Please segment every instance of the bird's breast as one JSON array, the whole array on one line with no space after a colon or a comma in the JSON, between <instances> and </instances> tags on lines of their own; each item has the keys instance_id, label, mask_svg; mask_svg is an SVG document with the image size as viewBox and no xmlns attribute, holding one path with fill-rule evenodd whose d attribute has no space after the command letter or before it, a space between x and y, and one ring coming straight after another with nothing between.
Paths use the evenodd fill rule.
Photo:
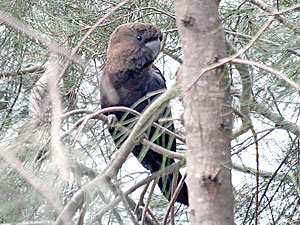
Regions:
<instances>
[{"instance_id":1,"label":"bird's breast","mask_svg":"<svg viewBox=\"0 0 300 225\"><path fill-rule=\"evenodd\" d=\"M146 94L146 92L142 90L130 90L124 87L122 87L117 91L119 92L120 100L119 105L121 105L125 106L130 107L140 99L144 97Z\"/></svg>"}]
</instances>

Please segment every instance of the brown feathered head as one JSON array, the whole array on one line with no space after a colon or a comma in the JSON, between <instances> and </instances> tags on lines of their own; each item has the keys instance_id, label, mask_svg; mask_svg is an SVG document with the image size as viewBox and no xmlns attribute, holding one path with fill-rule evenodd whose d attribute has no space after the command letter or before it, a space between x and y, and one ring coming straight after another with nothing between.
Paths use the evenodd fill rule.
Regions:
<instances>
[{"instance_id":1,"label":"brown feathered head","mask_svg":"<svg viewBox=\"0 0 300 225\"><path fill-rule=\"evenodd\" d=\"M128 70L140 69L146 66L151 64L156 58L160 50L160 42L162 39L162 33L159 28L152 24L138 23L129 23L118 26L112 34L110 38L108 50L107 55L109 64L113 64L119 70L123 70L130 69Z\"/></svg>"}]
</instances>

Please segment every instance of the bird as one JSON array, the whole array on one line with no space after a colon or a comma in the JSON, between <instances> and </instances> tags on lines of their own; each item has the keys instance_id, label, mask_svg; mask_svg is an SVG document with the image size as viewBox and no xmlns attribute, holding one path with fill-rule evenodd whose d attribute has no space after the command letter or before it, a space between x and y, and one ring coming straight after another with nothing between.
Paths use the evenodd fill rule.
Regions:
<instances>
[{"instance_id":1,"label":"bird","mask_svg":"<svg viewBox=\"0 0 300 225\"><path fill-rule=\"evenodd\" d=\"M107 61L100 79L100 100L102 109L114 106L123 106L130 107L139 112L143 111L161 92L158 91L166 89L166 81L160 70L153 64L160 51L160 45L163 36L161 31L157 26L147 23L133 22L135 23L126 23L119 26L114 30L110 37L107 52ZM174 159L168 158L154 151L141 144L137 144L134 148L132 152L144 167L152 173L158 171L163 167L175 163ZM159 131L156 127L151 126L145 136L157 144L172 151L176 151L176 139L170 135ZM158 185L165 197L170 200L170 193L174 174L162 175L158 181ZM109 113L111 119L110 124L116 121L123 121L126 115L126 120L131 121L136 116L120 111L113 111ZM184 183L175 201L188 206L188 186ZM122 137L114 126L109 126L109 131L115 138L115 143L122 143ZM159 115L162 117L170 113L169 106ZM174 126L173 122L168 122L168 129L174 132ZM177 185L182 177L178 172ZM156 91L156 94L150 94Z\"/></svg>"}]
</instances>

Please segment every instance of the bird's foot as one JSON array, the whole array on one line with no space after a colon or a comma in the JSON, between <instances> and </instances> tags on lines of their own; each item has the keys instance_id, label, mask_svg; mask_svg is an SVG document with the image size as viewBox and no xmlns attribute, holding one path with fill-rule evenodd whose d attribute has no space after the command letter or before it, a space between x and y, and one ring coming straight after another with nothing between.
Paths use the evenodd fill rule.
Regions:
<instances>
[{"instance_id":1,"label":"bird's foot","mask_svg":"<svg viewBox=\"0 0 300 225\"><path fill-rule=\"evenodd\" d=\"M117 116L113 114L109 114L107 117L107 123L109 127L114 127L115 125L118 121L117 117L115 117Z\"/></svg>"}]
</instances>

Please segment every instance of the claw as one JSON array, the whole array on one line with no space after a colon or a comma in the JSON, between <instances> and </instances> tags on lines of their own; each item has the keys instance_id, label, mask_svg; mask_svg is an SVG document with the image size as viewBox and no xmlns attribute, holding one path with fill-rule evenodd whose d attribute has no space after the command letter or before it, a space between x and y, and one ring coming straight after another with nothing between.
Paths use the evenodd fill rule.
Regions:
<instances>
[{"instance_id":1,"label":"claw","mask_svg":"<svg viewBox=\"0 0 300 225\"><path fill-rule=\"evenodd\" d=\"M107 118L107 123L109 127L114 127L114 126L118 121L117 117L115 117L117 116L113 114L109 114Z\"/></svg>"}]
</instances>

